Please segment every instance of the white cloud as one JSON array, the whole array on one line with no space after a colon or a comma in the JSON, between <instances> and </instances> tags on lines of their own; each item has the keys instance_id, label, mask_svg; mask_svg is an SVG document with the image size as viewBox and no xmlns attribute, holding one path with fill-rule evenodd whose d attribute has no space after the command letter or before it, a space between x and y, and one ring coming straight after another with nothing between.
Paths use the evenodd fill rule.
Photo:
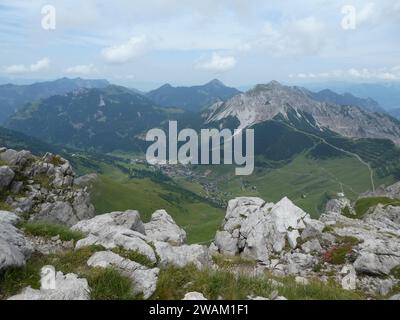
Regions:
<instances>
[{"instance_id":1,"label":"white cloud","mask_svg":"<svg viewBox=\"0 0 400 320\"><path fill-rule=\"evenodd\" d=\"M255 40L249 42L243 45L242 47L259 49L266 51L270 54L277 56L303 55L316 54L320 52L326 44L327 32L325 25L313 16L310 16L298 19L282 21L279 25L268 22L265 23L262 30Z\"/></svg>"},{"instance_id":2,"label":"white cloud","mask_svg":"<svg viewBox=\"0 0 400 320\"><path fill-rule=\"evenodd\" d=\"M50 60L47 58L43 58L32 64L28 66L20 64L18 65L13 65L7 66L4 68L4 72L10 74L15 74L32 73L39 72L49 68L50 64Z\"/></svg>"},{"instance_id":3,"label":"white cloud","mask_svg":"<svg viewBox=\"0 0 400 320\"><path fill-rule=\"evenodd\" d=\"M350 68L346 70L334 70L325 72L315 73L303 73L293 74L289 75L290 78L309 79L319 79L323 78L340 79L348 79L350 78L360 80L400 80L400 66L396 66L392 67L388 67L375 69L361 68L360 69L354 68Z\"/></svg>"},{"instance_id":4,"label":"white cloud","mask_svg":"<svg viewBox=\"0 0 400 320\"><path fill-rule=\"evenodd\" d=\"M98 72L97 68L92 64L88 64L90 65L78 65L70 67L65 70L66 73L71 74L79 74L84 75L97 74Z\"/></svg>"},{"instance_id":5,"label":"white cloud","mask_svg":"<svg viewBox=\"0 0 400 320\"><path fill-rule=\"evenodd\" d=\"M201 69L209 71L218 72L224 72L233 69L236 65L236 61L235 57L231 56L222 56L215 52L212 55L211 59L210 59L203 61L198 62L195 67L198 69Z\"/></svg>"},{"instance_id":6,"label":"white cloud","mask_svg":"<svg viewBox=\"0 0 400 320\"><path fill-rule=\"evenodd\" d=\"M49 68L50 64L50 60L48 58L44 58L31 65L30 66L29 68L31 72L36 72L41 71L45 69Z\"/></svg>"},{"instance_id":7,"label":"white cloud","mask_svg":"<svg viewBox=\"0 0 400 320\"><path fill-rule=\"evenodd\" d=\"M138 57L144 54L149 50L150 46L150 42L146 36L140 36L138 37L133 37L129 39L126 43L105 48L101 52L103 57L106 61L110 63L121 64L129 62Z\"/></svg>"}]
</instances>

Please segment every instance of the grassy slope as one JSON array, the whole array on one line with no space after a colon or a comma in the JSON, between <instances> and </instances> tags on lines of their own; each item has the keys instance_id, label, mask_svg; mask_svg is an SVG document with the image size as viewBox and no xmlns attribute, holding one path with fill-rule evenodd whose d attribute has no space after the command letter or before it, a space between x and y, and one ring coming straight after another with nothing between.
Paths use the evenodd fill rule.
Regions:
<instances>
[{"instance_id":1,"label":"grassy slope","mask_svg":"<svg viewBox=\"0 0 400 320\"><path fill-rule=\"evenodd\" d=\"M279 200L284 196L288 197L298 205L315 217L318 216L324 203L329 195L333 195L341 191L341 183L347 197L354 200L360 193L364 192L370 188L370 183L368 170L352 157L345 157L322 160L316 160L308 158L304 155L300 155L291 162L277 169L265 169L258 171L247 177L238 177L232 176L228 179L229 183L222 183L221 188L226 191L235 196L241 195L254 196L258 196L266 200L275 202ZM375 185L394 183L392 176L384 179L375 176ZM245 189L242 188L243 183L252 186L256 186L257 190ZM219 167L213 167L214 175L218 175ZM305 194L305 198L301 197Z\"/></svg>"},{"instance_id":2,"label":"grassy slope","mask_svg":"<svg viewBox=\"0 0 400 320\"><path fill-rule=\"evenodd\" d=\"M92 193L92 200L98 213L103 213L121 210L134 209L139 211L143 220L148 221L152 213L158 209L164 209L173 216L179 226L184 228L187 233L189 243L205 242L211 240L214 236L224 216L224 212L222 209L213 207L209 203L186 197L182 195L172 187L155 182L148 178L138 179L131 179L120 171L114 168L108 168L99 178L95 184Z\"/></svg>"}]
</instances>

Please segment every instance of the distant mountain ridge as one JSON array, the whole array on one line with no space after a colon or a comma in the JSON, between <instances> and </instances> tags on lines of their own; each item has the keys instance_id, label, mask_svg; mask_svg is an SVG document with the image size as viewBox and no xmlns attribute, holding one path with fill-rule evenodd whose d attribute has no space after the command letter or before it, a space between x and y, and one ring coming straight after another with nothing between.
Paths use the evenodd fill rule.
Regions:
<instances>
[{"instance_id":1,"label":"distant mountain ridge","mask_svg":"<svg viewBox=\"0 0 400 320\"><path fill-rule=\"evenodd\" d=\"M309 91L310 97L317 101L340 105L346 105L357 106L371 112L379 112L383 113L387 112L380 106L378 102L370 98L360 98L355 96L350 93L339 94L329 89L325 89L318 92L313 92Z\"/></svg>"},{"instance_id":2,"label":"distant mountain ridge","mask_svg":"<svg viewBox=\"0 0 400 320\"><path fill-rule=\"evenodd\" d=\"M317 132L328 130L335 132L345 137L354 138L368 138L389 139L400 145L400 122L384 114L368 112L357 106L340 105L318 101L312 98L308 90L300 87L291 87L282 85L275 80L267 84L260 84L245 93L237 95L225 102L218 102L205 111L204 116L208 123L225 121L223 119L237 119L239 123L239 128L245 128L274 119L287 122L296 127L301 126Z\"/></svg>"},{"instance_id":3,"label":"distant mountain ridge","mask_svg":"<svg viewBox=\"0 0 400 320\"><path fill-rule=\"evenodd\" d=\"M334 91L339 93L343 93L348 92L358 97L365 98L370 98L378 102L380 106L386 110L390 110L392 109L399 108L400 104L400 81L381 82L373 83L358 83L344 82L334 81L332 82L321 82L313 84L307 84L303 85L311 90L316 91L328 88Z\"/></svg>"},{"instance_id":4,"label":"distant mountain ridge","mask_svg":"<svg viewBox=\"0 0 400 320\"><path fill-rule=\"evenodd\" d=\"M115 150L136 150L140 149L142 141L138 136L147 130L158 126L167 119L169 110L164 110L142 95L138 94L127 88L113 85L103 88L81 89L61 95L57 95L38 101L29 104L12 116L5 124L7 128L21 132L25 134L42 140L48 143L71 146L84 149L93 149L103 152L107 152Z\"/></svg>"},{"instance_id":5,"label":"distant mountain ridge","mask_svg":"<svg viewBox=\"0 0 400 320\"><path fill-rule=\"evenodd\" d=\"M66 78L63 78L53 81L40 82L29 85L18 85L10 84L0 85L0 123L3 122L16 111L27 103L52 96L69 92L82 88L103 88L108 86L109 82L106 80L90 80L78 78L72 79Z\"/></svg>"},{"instance_id":6,"label":"distant mountain ridge","mask_svg":"<svg viewBox=\"0 0 400 320\"><path fill-rule=\"evenodd\" d=\"M159 105L167 107L172 106L181 108L190 111L198 112L213 103L220 100L224 101L242 92L237 89L225 86L221 81L214 79L206 84L197 86L185 87L174 87L169 84L166 84L157 89L150 91L145 95Z\"/></svg>"}]
</instances>

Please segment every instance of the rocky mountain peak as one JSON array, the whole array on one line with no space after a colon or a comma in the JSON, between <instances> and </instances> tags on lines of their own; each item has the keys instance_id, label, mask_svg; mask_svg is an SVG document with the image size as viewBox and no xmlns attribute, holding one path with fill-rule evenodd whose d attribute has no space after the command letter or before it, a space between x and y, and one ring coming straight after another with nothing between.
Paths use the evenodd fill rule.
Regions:
<instances>
[{"instance_id":1,"label":"rocky mountain peak","mask_svg":"<svg viewBox=\"0 0 400 320\"><path fill-rule=\"evenodd\" d=\"M260 84L248 92L235 96L223 103L219 102L209 108L207 115L207 123L222 121L230 117L236 118L240 123L239 128L250 127L263 122L278 119L295 126L302 123L308 127L312 126L317 132L328 129L349 138L372 138L389 139L400 145L400 126L399 122L384 114L375 114L352 104L333 103L331 98L313 93L304 88L287 86L283 85L276 81L265 84Z\"/></svg>"},{"instance_id":2,"label":"rocky mountain peak","mask_svg":"<svg viewBox=\"0 0 400 320\"><path fill-rule=\"evenodd\" d=\"M223 83L219 80L218 79L214 79L209 82L205 84L205 86L220 87L225 87L224 83Z\"/></svg>"}]
</instances>

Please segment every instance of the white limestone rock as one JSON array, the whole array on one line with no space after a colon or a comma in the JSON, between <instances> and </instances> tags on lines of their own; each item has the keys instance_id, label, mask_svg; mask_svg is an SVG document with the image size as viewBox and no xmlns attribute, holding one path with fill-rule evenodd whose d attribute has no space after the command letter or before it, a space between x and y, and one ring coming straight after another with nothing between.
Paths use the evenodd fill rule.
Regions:
<instances>
[{"instance_id":1,"label":"white limestone rock","mask_svg":"<svg viewBox=\"0 0 400 320\"><path fill-rule=\"evenodd\" d=\"M154 243L157 254L159 258L159 264L162 266L173 265L177 267L183 267L189 264L194 264L196 267L201 268L212 265L211 257L206 246L195 244L191 245L173 246L167 243L158 241Z\"/></svg>"},{"instance_id":2,"label":"white limestone rock","mask_svg":"<svg viewBox=\"0 0 400 320\"><path fill-rule=\"evenodd\" d=\"M150 222L144 224L145 232L148 238L154 241L159 241L168 242L172 244L179 245L186 243L186 232L176 224L172 217L164 210L157 210L152 214Z\"/></svg>"},{"instance_id":3,"label":"white limestone rock","mask_svg":"<svg viewBox=\"0 0 400 320\"><path fill-rule=\"evenodd\" d=\"M55 285L54 289L42 289L38 290L27 287L21 291L23 292L9 298L8 300L90 300L90 289L88 283L86 279L80 278L75 274L72 273L64 275L62 272L57 272L55 275ZM42 272L42 281L47 275Z\"/></svg>"},{"instance_id":4,"label":"white limestone rock","mask_svg":"<svg viewBox=\"0 0 400 320\"><path fill-rule=\"evenodd\" d=\"M32 245L29 240L25 237L21 231L15 227L16 224L20 219L13 213L5 211L0 211L0 271L7 268L12 267L24 266L27 258L29 258L33 250Z\"/></svg>"}]
</instances>

